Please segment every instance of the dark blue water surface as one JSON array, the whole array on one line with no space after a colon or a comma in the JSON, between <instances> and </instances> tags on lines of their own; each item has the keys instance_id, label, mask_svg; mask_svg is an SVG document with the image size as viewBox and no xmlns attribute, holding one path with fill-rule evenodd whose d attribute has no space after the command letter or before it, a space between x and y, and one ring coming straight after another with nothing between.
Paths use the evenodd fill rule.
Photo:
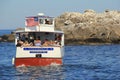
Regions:
<instances>
[{"instance_id":1,"label":"dark blue water surface","mask_svg":"<svg viewBox=\"0 0 120 80\"><path fill-rule=\"evenodd\" d=\"M7 43L0 43L0 80L120 80L120 45L106 45L92 46L88 45L72 46L65 46L65 54L63 60L63 65L61 66L56 66L38 67L21 67L15 68L12 64L12 57L16 56L15 55L15 48L14 43L9 43L5 42Z\"/></svg>"},{"instance_id":2,"label":"dark blue water surface","mask_svg":"<svg viewBox=\"0 0 120 80\"><path fill-rule=\"evenodd\" d=\"M37 67L19 67L15 68L12 64L12 57L15 57L15 48L14 43L1 42L0 45L0 80L120 80L120 45L104 45L92 46L88 45L72 46L65 46L65 54L63 60L63 65L61 66L55 66ZM9 30L4 30L4 33L8 33L11 31ZM0 35L3 34L0 29Z\"/></svg>"},{"instance_id":3,"label":"dark blue water surface","mask_svg":"<svg viewBox=\"0 0 120 80\"><path fill-rule=\"evenodd\" d=\"M12 31L15 31L13 30L0 30L0 36L1 36L5 34L11 34Z\"/></svg>"}]
</instances>

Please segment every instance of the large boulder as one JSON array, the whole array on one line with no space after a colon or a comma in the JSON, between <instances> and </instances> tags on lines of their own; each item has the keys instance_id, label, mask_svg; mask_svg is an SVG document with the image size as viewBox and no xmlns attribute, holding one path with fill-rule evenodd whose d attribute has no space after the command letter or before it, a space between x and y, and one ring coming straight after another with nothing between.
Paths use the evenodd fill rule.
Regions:
<instances>
[{"instance_id":1,"label":"large boulder","mask_svg":"<svg viewBox=\"0 0 120 80\"><path fill-rule=\"evenodd\" d=\"M8 42L14 42L15 40L15 36L12 34L11 33L8 37Z\"/></svg>"},{"instance_id":2,"label":"large boulder","mask_svg":"<svg viewBox=\"0 0 120 80\"><path fill-rule=\"evenodd\" d=\"M6 34L0 37L0 42L14 42L15 39L14 34Z\"/></svg>"},{"instance_id":3,"label":"large boulder","mask_svg":"<svg viewBox=\"0 0 120 80\"><path fill-rule=\"evenodd\" d=\"M59 16L55 19L56 29L59 29L64 31L65 35L65 41L66 39L65 43L68 44L83 44L96 43L94 44L99 43L120 43L120 12L118 11L112 11L106 10L105 12L101 13L97 13L93 10L85 10L83 14L82 13L74 12L66 12Z\"/></svg>"},{"instance_id":4,"label":"large boulder","mask_svg":"<svg viewBox=\"0 0 120 80\"><path fill-rule=\"evenodd\" d=\"M14 42L15 40L15 31L24 30L24 28L18 28L14 30L10 33L12 34L5 34L1 36L0 37L0 42Z\"/></svg>"}]
</instances>

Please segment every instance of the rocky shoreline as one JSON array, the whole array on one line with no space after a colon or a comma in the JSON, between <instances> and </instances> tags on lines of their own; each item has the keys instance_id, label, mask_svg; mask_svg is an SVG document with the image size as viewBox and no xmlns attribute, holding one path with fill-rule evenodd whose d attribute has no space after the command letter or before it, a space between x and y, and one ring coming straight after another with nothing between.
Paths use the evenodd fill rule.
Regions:
<instances>
[{"instance_id":1,"label":"rocky shoreline","mask_svg":"<svg viewBox=\"0 0 120 80\"><path fill-rule=\"evenodd\" d=\"M0 36L0 42L14 42L15 40L14 34L7 34Z\"/></svg>"},{"instance_id":2,"label":"rocky shoreline","mask_svg":"<svg viewBox=\"0 0 120 80\"><path fill-rule=\"evenodd\" d=\"M120 11L112 11L106 10L102 13L97 13L93 10L85 10L84 13L74 12L66 12L55 18L55 28L58 30L63 30L65 34L65 44L68 45L73 45L88 44L92 45L105 44L120 44ZM1 36L0 37L0 42L13 42L14 40L14 34L9 34ZM18 28L17 30L19 30Z\"/></svg>"},{"instance_id":3,"label":"rocky shoreline","mask_svg":"<svg viewBox=\"0 0 120 80\"><path fill-rule=\"evenodd\" d=\"M84 13L74 12L68 12L64 13L58 17L56 19L56 29L59 29L64 31L65 35L65 44L71 44L69 45L73 44L77 45L82 44L119 44L120 42L120 11L112 11L106 10L102 13L97 13L93 10L85 10Z\"/></svg>"}]
</instances>

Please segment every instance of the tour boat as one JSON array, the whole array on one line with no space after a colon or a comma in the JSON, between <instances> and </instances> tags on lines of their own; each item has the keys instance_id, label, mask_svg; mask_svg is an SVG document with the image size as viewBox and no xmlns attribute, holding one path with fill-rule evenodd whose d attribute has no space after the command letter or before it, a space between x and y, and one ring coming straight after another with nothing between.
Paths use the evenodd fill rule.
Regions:
<instances>
[{"instance_id":1,"label":"tour boat","mask_svg":"<svg viewBox=\"0 0 120 80\"><path fill-rule=\"evenodd\" d=\"M38 15L34 16L29 16L25 18L25 28L26 29L22 30L15 31L15 40L16 50L16 54L12 61L13 65L17 67L18 66L43 66L58 65L62 65L62 59L64 55L64 35L63 31L53 29L55 28L54 24L54 17L45 16L44 14L40 13Z\"/></svg>"}]
</instances>

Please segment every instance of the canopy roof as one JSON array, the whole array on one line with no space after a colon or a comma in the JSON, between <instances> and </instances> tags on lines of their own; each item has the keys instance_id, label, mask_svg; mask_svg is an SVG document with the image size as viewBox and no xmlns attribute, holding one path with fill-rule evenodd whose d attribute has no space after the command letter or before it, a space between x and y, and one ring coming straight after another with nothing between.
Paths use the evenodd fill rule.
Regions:
<instances>
[{"instance_id":1,"label":"canopy roof","mask_svg":"<svg viewBox=\"0 0 120 80\"><path fill-rule=\"evenodd\" d=\"M59 30L51 31L29 31L21 30L17 30L19 31L15 31L15 33L19 33L32 32L45 32L58 33L64 33L64 32Z\"/></svg>"},{"instance_id":2,"label":"canopy roof","mask_svg":"<svg viewBox=\"0 0 120 80\"><path fill-rule=\"evenodd\" d=\"M41 16L37 15L39 16L29 16L25 18L31 18L35 17L42 18L55 18L53 17L45 16Z\"/></svg>"}]
</instances>

